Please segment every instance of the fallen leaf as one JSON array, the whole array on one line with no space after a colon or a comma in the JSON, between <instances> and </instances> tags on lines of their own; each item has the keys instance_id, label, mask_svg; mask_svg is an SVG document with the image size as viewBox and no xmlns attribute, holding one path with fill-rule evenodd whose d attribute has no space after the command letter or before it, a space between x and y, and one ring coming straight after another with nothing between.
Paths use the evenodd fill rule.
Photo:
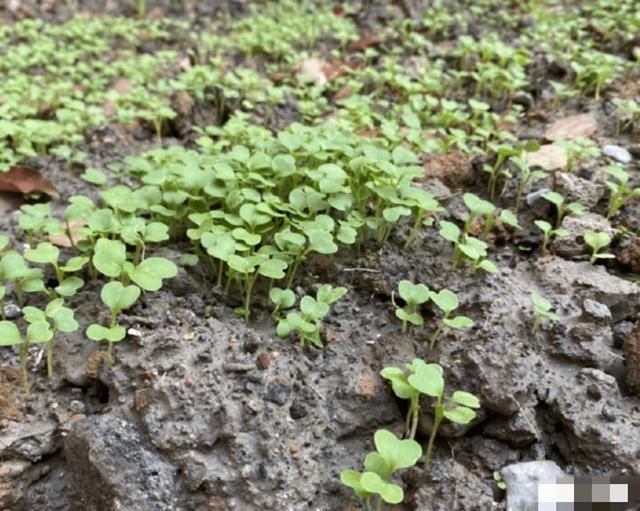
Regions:
<instances>
[{"instance_id":1,"label":"fallen leaf","mask_svg":"<svg viewBox=\"0 0 640 511\"><path fill-rule=\"evenodd\" d=\"M547 129L544 136L548 141L567 140L573 140L579 137L587 138L594 134L597 128L597 121L595 115L591 113L570 116L556 120Z\"/></svg>"},{"instance_id":2,"label":"fallen leaf","mask_svg":"<svg viewBox=\"0 0 640 511\"><path fill-rule=\"evenodd\" d=\"M125 78L120 78L115 81L111 87L111 90L116 91L120 96L125 95L131 92L133 88L133 83L129 79Z\"/></svg>"},{"instance_id":3,"label":"fallen leaf","mask_svg":"<svg viewBox=\"0 0 640 511\"><path fill-rule=\"evenodd\" d=\"M347 83L341 87L336 93L333 97L333 103L351 96L352 92L352 88L350 84L348 83Z\"/></svg>"},{"instance_id":4,"label":"fallen leaf","mask_svg":"<svg viewBox=\"0 0 640 511\"><path fill-rule=\"evenodd\" d=\"M379 42L379 38L376 34L372 33L365 33L357 40L353 42L349 45L349 50L355 52L360 52L375 44Z\"/></svg>"},{"instance_id":5,"label":"fallen leaf","mask_svg":"<svg viewBox=\"0 0 640 511\"><path fill-rule=\"evenodd\" d=\"M296 67L296 71L299 76L301 75L311 79L318 87L328 83L328 79L325 73L325 67L328 63L321 59L314 57L310 57L299 63Z\"/></svg>"},{"instance_id":6,"label":"fallen leaf","mask_svg":"<svg viewBox=\"0 0 640 511\"><path fill-rule=\"evenodd\" d=\"M344 7L339 5L338 6L334 6L332 10L333 14L337 16L344 16L346 12Z\"/></svg>"},{"instance_id":7,"label":"fallen leaf","mask_svg":"<svg viewBox=\"0 0 640 511\"><path fill-rule=\"evenodd\" d=\"M50 196L57 196L56 188L50 180L42 176L36 171L30 168L22 166L14 166L8 172L0 173L0 191L14 192L23 194L40 193L44 193Z\"/></svg>"},{"instance_id":8,"label":"fallen leaf","mask_svg":"<svg viewBox=\"0 0 640 511\"><path fill-rule=\"evenodd\" d=\"M18 209L22 202L19 197L14 194L6 192L0 192L0 217L2 217L11 211Z\"/></svg>"},{"instance_id":9,"label":"fallen leaf","mask_svg":"<svg viewBox=\"0 0 640 511\"><path fill-rule=\"evenodd\" d=\"M566 168L568 161L566 149L554 144L547 144L540 146L539 150L535 152L526 152L524 155L524 161L531 167L539 167L547 171L557 170Z\"/></svg>"},{"instance_id":10,"label":"fallen leaf","mask_svg":"<svg viewBox=\"0 0 640 511\"><path fill-rule=\"evenodd\" d=\"M356 69L361 66L361 63L355 60L348 62L338 62L340 61L329 62L316 57L310 57L299 63L295 68L296 73L310 78L318 86L322 86L335 79L346 74L351 70Z\"/></svg>"},{"instance_id":11,"label":"fallen leaf","mask_svg":"<svg viewBox=\"0 0 640 511\"><path fill-rule=\"evenodd\" d=\"M87 221L83 220L71 220L68 225L70 234L73 240L73 244L70 239L66 234L54 235L50 235L48 238L51 243L57 246L67 248L72 247L80 241L84 241L88 237L78 234L79 230L87 225Z\"/></svg>"}]
</instances>

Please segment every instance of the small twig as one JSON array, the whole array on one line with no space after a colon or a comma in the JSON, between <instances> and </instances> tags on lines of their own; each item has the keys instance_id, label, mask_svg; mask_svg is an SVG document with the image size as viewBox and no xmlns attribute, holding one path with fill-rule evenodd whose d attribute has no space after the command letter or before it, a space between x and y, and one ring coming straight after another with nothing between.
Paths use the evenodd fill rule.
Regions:
<instances>
[{"instance_id":1,"label":"small twig","mask_svg":"<svg viewBox=\"0 0 640 511\"><path fill-rule=\"evenodd\" d=\"M380 273L383 271L379 269L365 268L356 267L354 268L343 268L342 271L347 272L352 272L357 271L373 273Z\"/></svg>"}]
</instances>

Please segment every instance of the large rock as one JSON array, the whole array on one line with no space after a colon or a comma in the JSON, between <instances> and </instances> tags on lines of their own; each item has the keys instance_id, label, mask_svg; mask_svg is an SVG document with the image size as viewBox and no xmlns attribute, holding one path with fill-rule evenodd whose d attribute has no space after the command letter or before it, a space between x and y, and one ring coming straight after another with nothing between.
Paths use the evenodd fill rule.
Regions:
<instances>
[{"instance_id":1,"label":"large rock","mask_svg":"<svg viewBox=\"0 0 640 511\"><path fill-rule=\"evenodd\" d=\"M78 422L66 438L64 452L68 463L69 477L69 497L72 508L87 511L123 510L132 511L171 511L176 509L176 469L162 459L160 455L149 448L140 432L135 425L124 420L105 415L92 417Z\"/></svg>"},{"instance_id":2,"label":"large rock","mask_svg":"<svg viewBox=\"0 0 640 511\"><path fill-rule=\"evenodd\" d=\"M565 475L562 470L554 461L527 461L529 462L518 463L507 466L500 471L506 485L507 493L507 511L534 511L538 509L538 488L540 484L551 484L556 483L557 479Z\"/></svg>"}]
</instances>

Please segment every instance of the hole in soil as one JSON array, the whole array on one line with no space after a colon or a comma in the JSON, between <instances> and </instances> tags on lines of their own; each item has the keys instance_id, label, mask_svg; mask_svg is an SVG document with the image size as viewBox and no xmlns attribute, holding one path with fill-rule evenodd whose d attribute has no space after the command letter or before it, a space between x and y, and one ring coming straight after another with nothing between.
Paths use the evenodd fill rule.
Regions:
<instances>
[{"instance_id":1,"label":"hole in soil","mask_svg":"<svg viewBox=\"0 0 640 511\"><path fill-rule=\"evenodd\" d=\"M110 394L109 387L101 381L97 380L94 385L90 390L88 394L91 397L95 397L100 404L107 404L109 401L109 396Z\"/></svg>"}]
</instances>

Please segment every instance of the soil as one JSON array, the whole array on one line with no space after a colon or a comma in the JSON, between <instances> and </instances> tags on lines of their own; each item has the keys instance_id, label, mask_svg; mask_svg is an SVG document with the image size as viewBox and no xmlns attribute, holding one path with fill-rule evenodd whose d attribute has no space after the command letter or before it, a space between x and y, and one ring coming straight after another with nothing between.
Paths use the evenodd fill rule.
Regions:
<instances>
[{"instance_id":1,"label":"soil","mask_svg":"<svg viewBox=\"0 0 640 511\"><path fill-rule=\"evenodd\" d=\"M502 270L495 276L462 268L451 272L451 246L432 229L423 231L409 251L402 250L401 236L362 255L342 251L335 259L315 258L305 266L295 293L312 295L320 282L346 286L349 294L334 305L324 327L325 349L305 347L277 338L263 289L257 291L256 312L248 326L233 314L234 304L194 269L183 270L158 293L149 293L122 317L130 336L115 348L116 365L107 366L102 345L88 342L82 330L66 336L56 347L55 377L48 380L41 351L34 348L30 355L31 399L23 397L17 354L2 349L0 355L0 508L15 511L308 510L321 511L358 509L349 489L339 484L340 471L357 466L371 449L373 432L384 427L401 435L406 407L379 374L382 367L402 366L417 356L443 365L448 389L463 389L477 395L483 405L475 421L467 427L445 425L439 434L429 474L420 467L404 473L407 500L393 510L506 510L505 492L497 488L492 474L506 465L526 460L554 460L566 474L640 475L640 326L640 287L632 281L630 271L638 272L638 237L611 248L622 260L591 265L579 234L557 244L556 255L541 256L539 234L532 222L551 210L539 200L522 212L522 231L497 235L493 258ZM432 289L449 288L461 298L459 312L476 320L473 329L444 332L434 353L426 349L438 313L429 305L424 308L425 327L402 335L394 314L397 284L402 278L425 283ZM449 216L457 219L463 214L460 187L482 194L486 185L474 162L457 152L428 162L424 187L437 189ZM140 141L109 126L89 131L83 149L88 155L87 166L100 167L155 147L153 138ZM611 137L613 118L597 103L576 103L529 118L519 130L521 135L541 139L550 120L593 110L597 120L596 141L627 146L634 144L627 136ZM31 163L55 183L61 195L51 203L58 212L69 196L80 193L95 197L96 189L79 178L84 168L67 169L61 161L43 157ZM95 298L100 284L91 282L71 302L82 325L105 313ZM586 165L578 175L584 190L572 184L566 185L602 214L604 187L590 179L593 169ZM531 291L550 299L561 321L546 321L532 331ZM43 11L41 5L24 1L25 14L58 21L67 16L62 6ZM17 209L0 217L0 230L19 237ZM425 401L417 439L424 444L430 431L432 411ZM291 107L274 110L271 127L281 127L296 119ZM637 226L640 209L631 207L621 211L616 224ZM80 2L80 9L112 13L109 2ZM247 1L219 2L233 15L243 15ZM164 144L189 144L187 130L181 127ZM197 125L211 125L212 113L189 120ZM371 17L358 20L365 29L380 15L372 6ZM181 250L176 245L162 253L176 261ZM627 169L638 184L638 165L636 159ZM159 3L164 15L172 15L173 2ZM412 2L401 2L410 13L420 11ZM192 2L194 8L205 9L207 2ZM132 14L116 2L117 13ZM185 113L198 107L187 103Z\"/></svg>"}]
</instances>

